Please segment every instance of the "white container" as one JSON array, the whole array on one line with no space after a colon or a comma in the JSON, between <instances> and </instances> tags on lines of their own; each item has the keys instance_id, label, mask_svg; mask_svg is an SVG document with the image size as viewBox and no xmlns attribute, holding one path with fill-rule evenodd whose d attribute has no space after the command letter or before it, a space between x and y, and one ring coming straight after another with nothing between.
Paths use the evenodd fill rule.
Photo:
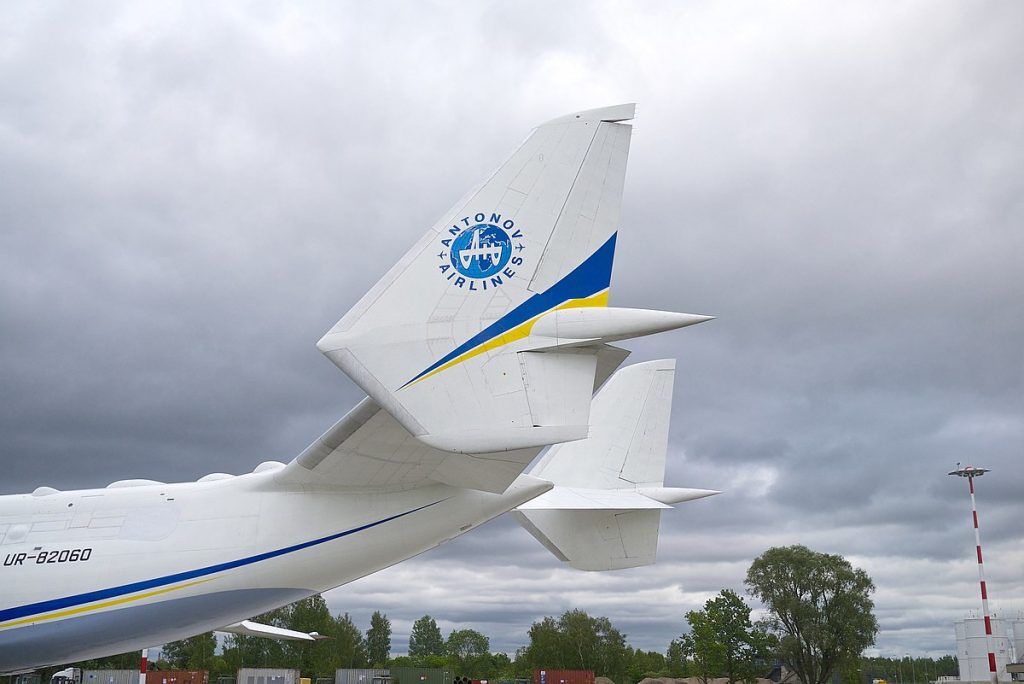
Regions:
<instances>
[{"instance_id":1,"label":"white container","mask_svg":"<svg viewBox=\"0 0 1024 684\"><path fill-rule=\"evenodd\" d=\"M82 684L139 684L139 669L133 670L83 670L82 675Z\"/></svg>"},{"instance_id":2,"label":"white container","mask_svg":"<svg viewBox=\"0 0 1024 684\"><path fill-rule=\"evenodd\" d=\"M291 669L269 668L243 668L238 670L238 674L236 684L299 684L300 675L298 670Z\"/></svg>"}]
</instances>

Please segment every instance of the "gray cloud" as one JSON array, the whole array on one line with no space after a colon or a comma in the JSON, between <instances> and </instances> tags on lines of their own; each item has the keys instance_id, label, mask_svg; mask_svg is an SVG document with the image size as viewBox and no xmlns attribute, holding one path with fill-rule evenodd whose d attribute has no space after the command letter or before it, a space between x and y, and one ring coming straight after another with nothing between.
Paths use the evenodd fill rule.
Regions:
<instances>
[{"instance_id":1,"label":"gray cloud","mask_svg":"<svg viewBox=\"0 0 1024 684\"><path fill-rule=\"evenodd\" d=\"M413 619L429 611L447 629L472 625L490 635L494 647L514 651L532 621L576 606L611 618L638 647L661 650L684 629L683 615L723 587L740 588L749 561L771 545L800 543L849 557L875 577L881 653L953 652L952 620L977 606L965 485L944 475L957 461L984 464L995 472L978 483L992 594L1004 613L1024 609L1019 501L1024 423L1022 175L1024 171L1024 94L1019 87L1021 6L907 2L889 6L698 3L627 6L574 3L391 4L218 7L110 3L82 8L42 3L4 8L0 30L0 451L5 469L0 491L97 486L129 476L183 481L217 470L244 472L266 459L288 460L360 398L357 389L314 350L313 343L467 187L492 168L534 124L569 110L639 100L612 296L613 304L717 314L719 321L633 343L634 359L679 358L669 471L673 484L722 489L726 493L664 514L659 565L603 575L569 572L510 521L500 521L416 559L329 593L332 608L351 611L363 629L376 608L392 616L399 651Z\"/></svg>"}]
</instances>

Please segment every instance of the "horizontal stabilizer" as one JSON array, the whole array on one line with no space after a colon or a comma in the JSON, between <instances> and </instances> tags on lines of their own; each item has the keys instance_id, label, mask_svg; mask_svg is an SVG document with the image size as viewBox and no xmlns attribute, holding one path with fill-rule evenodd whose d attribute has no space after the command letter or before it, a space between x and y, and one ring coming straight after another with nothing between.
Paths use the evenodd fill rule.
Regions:
<instances>
[{"instance_id":1,"label":"horizontal stabilizer","mask_svg":"<svg viewBox=\"0 0 1024 684\"><path fill-rule=\"evenodd\" d=\"M518 510L512 513L518 522L559 559L577 569L593 571L614 570L649 565L655 562L661 510L552 510L523 512Z\"/></svg>"}]
</instances>

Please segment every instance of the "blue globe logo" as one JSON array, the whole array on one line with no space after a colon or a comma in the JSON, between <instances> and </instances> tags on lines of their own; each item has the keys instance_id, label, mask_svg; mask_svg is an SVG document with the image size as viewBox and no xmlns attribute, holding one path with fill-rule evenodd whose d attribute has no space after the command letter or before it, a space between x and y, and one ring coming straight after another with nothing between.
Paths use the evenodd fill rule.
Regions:
<instances>
[{"instance_id":1,"label":"blue globe logo","mask_svg":"<svg viewBox=\"0 0 1024 684\"><path fill-rule=\"evenodd\" d=\"M509 261L512 251L511 239L505 230L494 224L481 223L470 227L458 235L453 242L450 251L450 260L454 268L466 277L478 279L493 276L502 270Z\"/></svg>"}]
</instances>

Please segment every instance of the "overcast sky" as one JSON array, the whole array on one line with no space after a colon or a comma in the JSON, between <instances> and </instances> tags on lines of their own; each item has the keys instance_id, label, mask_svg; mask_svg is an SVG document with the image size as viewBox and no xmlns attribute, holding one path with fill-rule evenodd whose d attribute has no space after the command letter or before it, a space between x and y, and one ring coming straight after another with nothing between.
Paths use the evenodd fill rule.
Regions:
<instances>
[{"instance_id":1,"label":"overcast sky","mask_svg":"<svg viewBox=\"0 0 1024 684\"><path fill-rule=\"evenodd\" d=\"M351 612L364 631L375 608L392 618L395 652L404 652L412 620L430 612L444 630L471 626L490 636L493 649L515 651L533 621L574 608L609 617L634 646L662 651L685 627L683 615L723 588L738 589L751 559L772 545L800 544L846 557L873 576L882 655L953 653L953 621L979 605L966 482L945 475L959 461L993 469L977 486L992 605L1006 616L1024 609L1024 314L1024 39L1024 2L887 2L441 3L2 3L0 22L0 493L95 486L128 477L189 481L211 471L246 472L265 459L290 459L361 398L356 387L316 350L314 343L447 208L541 122L576 109L638 101L611 297L612 304L714 314L714 322L629 343L634 359L678 358L668 483L725 491L664 514L658 564L609 574L567 570L511 520L501 520L423 556L326 594L332 609Z\"/></svg>"}]
</instances>

